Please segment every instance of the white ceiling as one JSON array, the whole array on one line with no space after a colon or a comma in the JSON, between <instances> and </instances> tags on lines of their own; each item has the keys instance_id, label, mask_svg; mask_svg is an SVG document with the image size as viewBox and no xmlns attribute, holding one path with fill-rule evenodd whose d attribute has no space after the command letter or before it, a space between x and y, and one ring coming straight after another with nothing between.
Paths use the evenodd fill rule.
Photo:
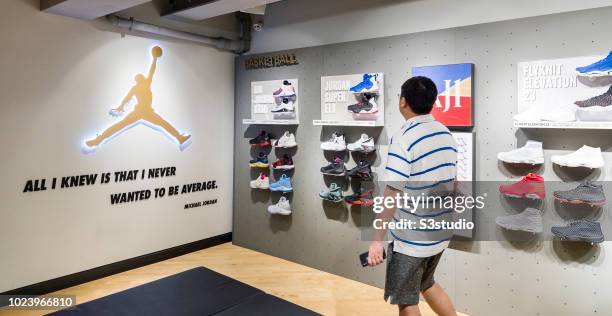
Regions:
<instances>
[{"instance_id":1,"label":"white ceiling","mask_svg":"<svg viewBox=\"0 0 612 316\"><path fill-rule=\"evenodd\" d=\"M199 21L213 17L260 6L275 2L282 1L280 0L217 0L207 4L184 10L174 13L173 15L192 20Z\"/></svg>"},{"instance_id":2,"label":"white ceiling","mask_svg":"<svg viewBox=\"0 0 612 316\"><path fill-rule=\"evenodd\" d=\"M91 20L113 13L144 3L151 1L149 0L67 0L63 1L53 0L41 0L41 9L45 12L78 18L80 19Z\"/></svg>"}]
</instances>

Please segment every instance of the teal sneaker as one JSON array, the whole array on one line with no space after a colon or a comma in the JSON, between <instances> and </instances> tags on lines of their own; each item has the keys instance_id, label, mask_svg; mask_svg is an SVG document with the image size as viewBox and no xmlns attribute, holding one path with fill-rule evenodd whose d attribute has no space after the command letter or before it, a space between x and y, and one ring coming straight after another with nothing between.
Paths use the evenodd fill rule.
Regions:
<instances>
[{"instance_id":1,"label":"teal sneaker","mask_svg":"<svg viewBox=\"0 0 612 316\"><path fill-rule=\"evenodd\" d=\"M323 190L319 193L320 198L321 198L328 201L335 202L339 202L343 201L343 199L342 188L340 187L335 183L331 183L329 189Z\"/></svg>"}]
</instances>

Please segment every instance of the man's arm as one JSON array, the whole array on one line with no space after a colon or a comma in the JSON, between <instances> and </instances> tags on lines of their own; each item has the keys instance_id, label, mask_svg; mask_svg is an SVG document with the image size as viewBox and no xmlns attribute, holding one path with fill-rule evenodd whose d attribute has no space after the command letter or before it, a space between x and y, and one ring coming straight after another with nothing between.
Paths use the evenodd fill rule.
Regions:
<instances>
[{"instance_id":1,"label":"man's arm","mask_svg":"<svg viewBox=\"0 0 612 316\"><path fill-rule=\"evenodd\" d=\"M151 83L156 69L157 58L154 58L154 59L151 65L147 79L148 82Z\"/></svg>"},{"instance_id":2,"label":"man's arm","mask_svg":"<svg viewBox=\"0 0 612 316\"><path fill-rule=\"evenodd\" d=\"M386 225L379 229L375 228L373 234L371 243L369 249L368 262L370 266L375 266L383 262L385 260L383 259L384 247L383 242L387 233ZM389 223L392 219L395 213L396 208L394 204L394 206L390 208L384 207L383 211L377 215L377 219L381 220L382 223ZM386 186L384 194L384 198L391 197L395 200L395 197L402 192L390 186Z\"/></svg>"}]
</instances>

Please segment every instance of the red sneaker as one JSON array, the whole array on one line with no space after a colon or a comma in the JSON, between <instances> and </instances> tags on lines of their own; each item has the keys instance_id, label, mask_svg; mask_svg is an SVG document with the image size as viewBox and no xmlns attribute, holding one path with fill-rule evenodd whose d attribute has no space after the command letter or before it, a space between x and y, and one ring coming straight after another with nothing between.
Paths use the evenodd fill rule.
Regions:
<instances>
[{"instance_id":1,"label":"red sneaker","mask_svg":"<svg viewBox=\"0 0 612 316\"><path fill-rule=\"evenodd\" d=\"M351 195L345 197L345 200L347 204L353 205L370 206L374 204L373 198L372 191L368 191L361 193L357 192Z\"/></svg>"},{"instance_id":2,"label":"red sneaker","mask_svg":"<svg viewBox=\"0 0 612 316\"><path fill-rule=\"evenodd\" d=\"M546 196L544 182L544 178L536 174L530 173L519 181L515 183L508 185L501 185L499 189L501 193L507 196L519 198L539 199L543 200Z\"/></svg>"},{"instance_id":3,"label":"red sneaker","mask_svg":"<svg viewBox=\"0 0 612 316\"><path fill-rule=\"evenodd\" d=\"M291 157L286 154L284 156L273 163L273 169L280 170L289 170L294 168L294 164Z\"/></svg>"}]
</instances>

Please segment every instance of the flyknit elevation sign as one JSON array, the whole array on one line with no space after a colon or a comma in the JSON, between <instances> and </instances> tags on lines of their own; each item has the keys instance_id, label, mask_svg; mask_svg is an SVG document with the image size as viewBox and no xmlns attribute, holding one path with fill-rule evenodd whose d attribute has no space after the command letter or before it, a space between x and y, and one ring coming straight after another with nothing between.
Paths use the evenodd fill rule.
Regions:
<instances>
[{"instance_id":1,"label":"flyknit elevation sign","mask_svg":"<svg viewBox=\"0 0 612 316\"><path fill-rule=\"evenodd\" d=\"M412 76L424 76L433 80L436 85L438 92L438 97L432 113L435 118L446 126L463 127L469 127L473 126L472 113L473 106L472 99L472 88L473 64L466 63L462 64L456 64L416 67L412 67Z\"/></svg>"},{"instance_id":2,"label":"flyknit elevation sign","mask_svg":"<svg viewBox=\"0 0 612 316\"><path fill-rule=\"evenodd\" d=\"M289 53L284 53L270 56L263 56L253 57L245 60L245 69L247 70L278 67L298 65L299 63L295 54Z\"/></svg>"}]
</instances>

